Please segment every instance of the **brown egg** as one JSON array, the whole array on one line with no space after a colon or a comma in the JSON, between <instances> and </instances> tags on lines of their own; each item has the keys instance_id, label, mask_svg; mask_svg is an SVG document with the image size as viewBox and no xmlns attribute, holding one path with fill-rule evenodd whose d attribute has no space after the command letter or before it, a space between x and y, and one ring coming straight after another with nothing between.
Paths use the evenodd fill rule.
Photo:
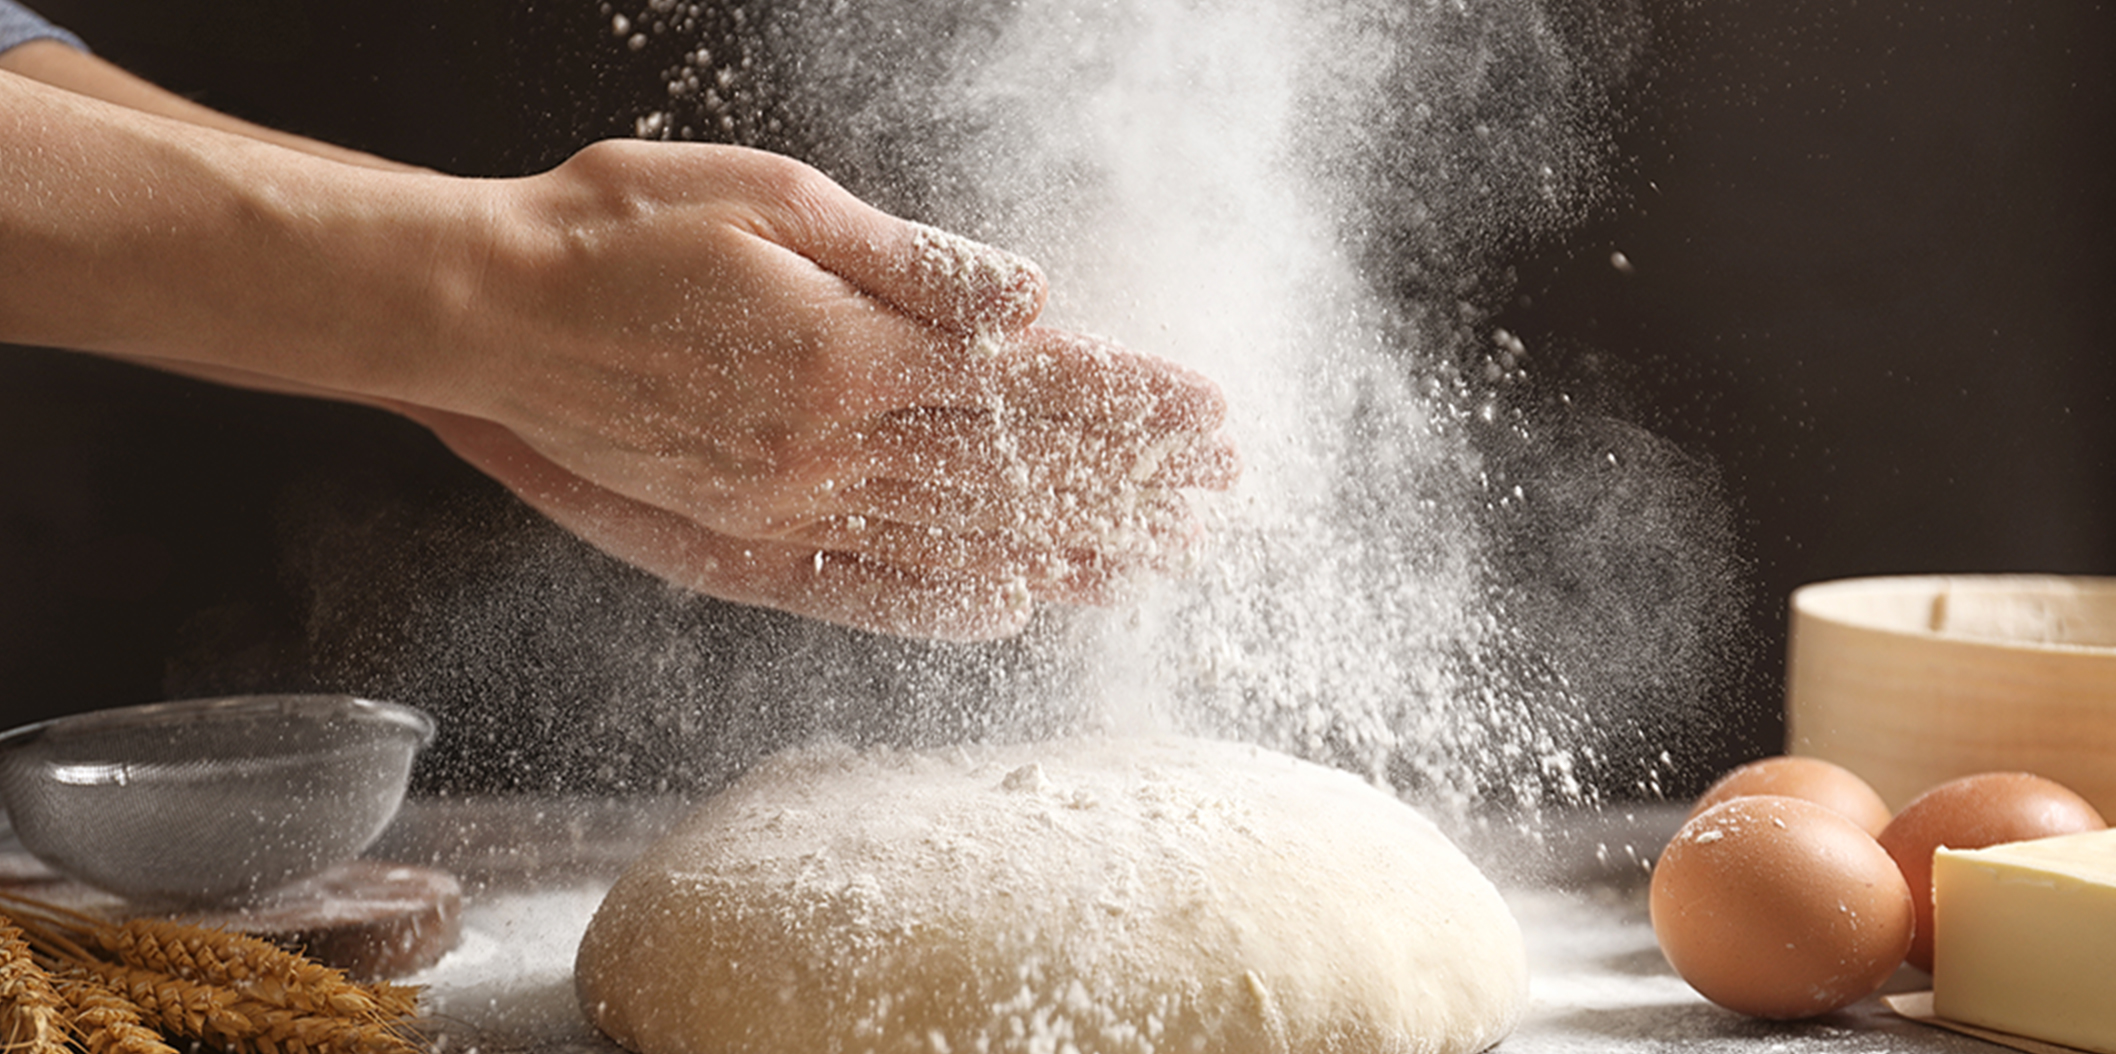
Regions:
<instances>
[{"instance_id":1,"label":"brown egg","mask_svg":"<svg viewBox=\"0 0 2116 1054\"><path fill-rule=\"evenodd\" d=\"M1931 890L1932 855L1936 848L1975 849L2008 842L2102 829L2108 826L2092 804L2059 783L2026 773L2004 772L1967 776L1932 787L1907 804L1879 835L1880 844L1896 862L1912 892L1917 912L1917 932L1907 959L1913 965L1928 972L1932 969L1933 917Z\"/></svg>"},{"instance_id":2,"label":"brown egg","mask_svg":"<svg viewBox=\"0 0 2116 1054\"><path fill-rule=\"evenodd\" d=\"M1654 866L1650 895L1651 924L1664 955L1680 975L1709 1000L1738 1012L1764 1018L1797 1019L1844 1007L1875 991L1894 972L1911 940L1913 915L1910 893L1900 873L1872 837L1840 814L1811 802L1782 796L1748 796L1724 802L1687 821Z\"/></svg>"},{"instance_id":3,"label":"brown egg","mask_svg":"<svg viewBox=\"0 0 2116 1054\"><path fill-rule=\"evenodd\" d=\"M1874 836L1888 824L1891 814L1883 799L1865 781L1845 768L1821 759L1801 756L1774 756L1751 762L1729 771L1703 793L1689 812L1692 817L1724 801L1752 795L1777 795L1798 798L1819 804L1845 816Z\"/></svg>"}]
</instances>

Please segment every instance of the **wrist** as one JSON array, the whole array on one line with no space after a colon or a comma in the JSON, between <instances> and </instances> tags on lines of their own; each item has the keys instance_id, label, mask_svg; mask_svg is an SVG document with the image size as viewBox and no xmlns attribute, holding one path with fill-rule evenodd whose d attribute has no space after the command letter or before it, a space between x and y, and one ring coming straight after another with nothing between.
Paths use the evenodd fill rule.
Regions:
<instances>
[{"instance_id":1,"label":"wrist","mask_svg":"<svg viewBox=\"0 0 2116 1054\"><path fill-rule=\"evenodd\" d=\"M434 327L450 319L450 286L471 270L450 255L468 253L462 195L447 178L365 169L114 105L0 73L0 181L30 189L0 204L0 339L236 371L354 393L392 394L416 388L431 365Z\"/></svg>"},{"instance_id":2,"label":"wrist","mask_svg":"<svg viewBox=\"0 0 2116 1054\"><path fill-rule=\"evenodd\" d=\"M207 162L226 197L210 228L225 231L226 244L215 254L223 270L198 284L203 318L187 339L167 331L149 336L156 341L177 337L176 355L323 389L390 399L415 399L428 390L446 386L470 298L478 280L480 251L473 199L461 182L446 176L386 172L325 160L263 144L237 140Z\"/></svg>"}]
</instances>

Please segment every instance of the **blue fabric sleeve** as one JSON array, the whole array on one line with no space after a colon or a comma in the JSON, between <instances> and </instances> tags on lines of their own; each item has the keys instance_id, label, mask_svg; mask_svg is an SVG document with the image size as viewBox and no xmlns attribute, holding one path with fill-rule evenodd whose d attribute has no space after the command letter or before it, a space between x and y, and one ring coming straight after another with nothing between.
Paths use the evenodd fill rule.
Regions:
<instances>
[{"instance_id":1,"label":"blue fabric sleeve","mask_svg":"<svg viewBox=\"0 0 2116 1054\"><path fill-rule=\"evenodd\" d=\"M52 39L84 51L88 50L84 42L72 33L51 24L33 12L12 0L0 0L0 53L31 40Z\"/></svg>"}]
</instances>

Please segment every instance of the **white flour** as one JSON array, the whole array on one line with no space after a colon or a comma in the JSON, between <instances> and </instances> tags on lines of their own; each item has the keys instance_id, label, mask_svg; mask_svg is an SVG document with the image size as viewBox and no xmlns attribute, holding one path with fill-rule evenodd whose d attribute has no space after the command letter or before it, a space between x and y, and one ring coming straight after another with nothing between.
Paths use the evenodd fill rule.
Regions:
<instances>
[{"instance_id":1,"label":"white flour","mask_svg":"<svg viewBox=\"0 0 2116 1054\"><path fill-rule=\"evenodd\" d=\"M1653 795L1718 719L1740 578L1706 468L1642 429L1579 409L1537 373L1544 353L1493 320L1509 296L1506 255L1593 206L1609 140L1601 100L1640 46L1635 6L1504 0L1037 0L779 0L751 3L615 0L582 11L582 31L608 35L614 62L658 64L663 81L635 128L647 137L720 139L782 149L811 162L878 207L1036 259L1052 280L1046 321L1184 363L1222 384L1247 475L1235 493L1196 499L1209 531L1186 576L1114 611L1046 609L1015 644L965 648L886 640L701 601L612 566L515 509L472 508L417 533L364 505L332 510L304 564L317 680L429 706L443 719L431 769L467 787L628 793L718 786L766 753L822 735L898 745L1017 739L1099 728L1197 731L1246 739L1372 776L1423 802L1528 815L1550 803ZM936 240L918 255L941 270L982 268L974 254Z\"/></svg>"},{"instance_id":2,"label":"white flour","mask_svg":"<svg viewBox=\"0 0 2116 1054\"><path fill-rule=\"evenodd\" d=\"M622 1042L659 1054L720 1047L795 1052L1081 1051L1133 1054L1209 1049L1231 1054L1299 1050L1472 1052L1484 1049L1518 1021L1528 985L1520 934L1493 886L1424 817L1354 776L1241 744L1173 737L1095 738L912 754L816 747L766 761L648 851L613 888L581 946L580 979L596 1020Z\"/></svg>"},{"instance_id":3,"label":"white flour","mask_svg":"<svg viewBox=\"0 0 2116 1054\"><path fill-rule=\"evenodd\" d=\"M1053 646L1082 655L1071 700L1018 703L1084 711L1073 722L1127 729L1175 728L1235 736L1367 773L1429 801L1525 804L1593 797L1611 776L1651 784L1664 742L1622 741L1642 725L1666 731L1666 714L1611 714L1630 699L1590 698L1574 685L1579 665L1625 667L1624 684L1676 695L1699 675L1695 591L1610 573L1619 566L1709 570L1710 560L1638 561L1625 546L1697 550L1676 516L1628 517L1629 530L1599 530L1517 568L1511 531L1566 532L1604 496L1552 503L1490 462L1485 447L1527 443L1528 427L1506 398L1532 352L1514 335L1477 329L1477 309L1443 287L1471 288L1498 239L1576 214L1592 193L1593 89L1584 54L1605 42L1590 32L1568 40L1532 0L1456 3L1104 0L995 5L939 0L792 0L762 17L784 78L765 93L793 118L803 155L878 204L1027 253L1051 274L1050 323L1095 332L1198 369L1226 389L1246 477L1234 494L1199 499L1211 532L1191 576L1110 617L1066 619ZM1638 485L1659 464L1616 462L1613 450L1590 484L1679 509L1686 498ZM1567 592L1566 622L1532 624L1518 616L1545 587ZM1404 297L1404 270L1433 289Z\"/></svg>"},{"instance_id":4,"label":"white flour","mask_svg":"<svg viewBox=\"0 0 2116 1054\"><path fill-rule=\"evenodd\" d=\"M421 1006L448 1037L446 1051L472 1047L490 1051L567 1042L607 1044L580 1014L574 994L573 963L580 936L607 888L607 882L585 882L532 892L479 890L466 897L461 944L433 967L406 980L427 987Z\"/></svg>"},{"instance_id":5,"label":"white flour","mask_svg":"<svg viewBox=\"0 0 2116 1054\"><path fill-rule=\"evenodd\" d=\"M1711 1005L1671 973L1659 954L1646 918L1643 884L1618 884L1587 893L1515 888L1507 898L1529 941L1532 998L1528 1017L1501 1048L1509 1054L1631 1054L1675 1045L1702 1054L1974 1054L1990 1049L1979 1042L1897 1019L1871 1000L1811 1023L1756 1022ZM414 980L428 985L428 1008L437 1012L441 1054L606 1054L618 1049L586 1023L574 999L571 977L574 949L604 888L599 882L530 892L476 891L466 903L464 942L458 950ZM1923 977L1902 977L1889 990L1908 990Z\"/></svg>"}]
</instances>

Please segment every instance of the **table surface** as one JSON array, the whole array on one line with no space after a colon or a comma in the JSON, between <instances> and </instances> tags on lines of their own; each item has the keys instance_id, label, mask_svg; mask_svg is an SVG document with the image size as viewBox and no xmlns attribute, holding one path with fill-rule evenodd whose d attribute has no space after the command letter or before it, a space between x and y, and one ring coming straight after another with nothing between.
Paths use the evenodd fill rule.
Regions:
<instances>
[{"instance_id":1,"label":"table surface","mask_svg":"<svg viewBox=\"0 0 2116 1054\"><path fill-rule=\"evenodd\" d=\"M1654 944L1646 912L1646 864L1680 818L1671 807L1608 810L1551 820L1533 829L1503 824L1463 827L1455 836L1503 887L1527 937L1531 960L1532 1009L1520 1028L1498 1048L1502 1053L1684 1050L1730 1054L1885 1051L1918 1054L1973 1054L2002 1048L1897 1017L1873 998L1814 1021L1779 1023L1751 1020L1708 1004L1671 973ZM410 979L427 986L445 1049L549 1054L617 1051L586 1022L574 1001L571 970L575 946L604 891L626 863L687 810L687 803L664 800L614 802L491 800L411 802L371 855L450 868L465 881L463 942L436 966ZM1923 975L1905 969L1887 990L1922 988Z\"/></svg>"}]
</instances>

